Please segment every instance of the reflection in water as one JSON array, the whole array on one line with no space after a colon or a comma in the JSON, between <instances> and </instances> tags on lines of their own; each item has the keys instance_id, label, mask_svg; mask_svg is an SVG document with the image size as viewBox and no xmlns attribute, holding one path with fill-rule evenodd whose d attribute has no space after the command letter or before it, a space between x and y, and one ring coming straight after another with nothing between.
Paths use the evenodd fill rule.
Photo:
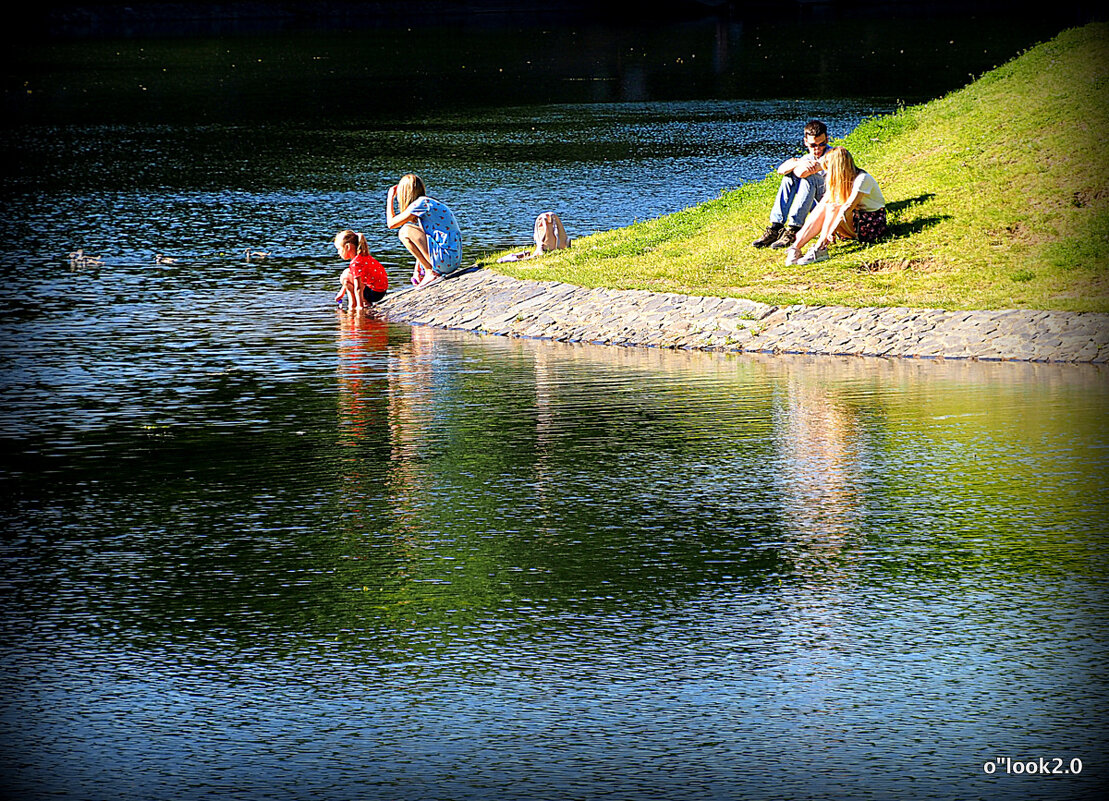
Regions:
<instances>
[{"instance_id":1,"label":"reflection in water","mask_svg":"<svg viewBox=\"0 0 1109 801\"><path fill-rule=\"evenodd\" d=\"M534 479L537 495L537 505L540 515L541 533L546 536L554 535L554 530L546 521L550 520L553 498L547 488L558 480L558 469L553 458L557 447L556 434L558 426L557 415L557 376L551 365L552 350L540 348L533 353L535 377L535 410L536 428L534 462Z\"/></svg>"},{"instance_id":2,"label":"reflection in water","mask_svg":"<svg viewBox=\"0 0 1109 801\"><path fill-rule=\"evenodd\" d=\"M781 488L785 502L785 518L791 532L802 546L802 553L820 552L830 556L838 553L849 534L848 525L858 502L855 496L858 486L860 465L853 452L854 441L858 436L850 409L839 403L827 386L822 386L818 378L797 375L788 381L780 431L783 466Z\"/></svg>"},{"instance_id":3,"label":"reflection in water","mask_svg":"<svg viewBox=\"0 0 1109 801\"><path fill-rule=\"evenodd\" d=\"M795 639L803 656L793 662L793 680L806 687L802 702L814 728L832 743L846 739L847 733L840 720L844 713L842 701L827 687L851 667L845 667L839 654L851 648L846 633L858 605L851 592L858 579L855 553L866 537L857 525L864 504L864 460L859 452L863 435L851 397L841 389L842 373L833 364L810 364L783 377L776 429L781 468L776 482L782 505L781 553L788 562L794 590L783 596L779 619L783 637ZM838 749L832 746L824 756L832 761Z\"/></svg>"},{"instance_id":4,"label":"reflection in water","mask_svg":"<svg viewBox=\"0 0 1109 801\"><path fill-rule=\"evenodd\" d=\"M419 519L421 500L434 492L434 487L427 482L421 452L426 446L424 440L432 414L430 405L436 400L432 380L433 361L432 352L433 342L426 329L412 328L406 341L391 354L388 367L388 413L389 457L386 487L395 518L398 537L410 542L419 538L424 530Z\"/></svg>"},{"instance_id":5,"label":"reflection in water","mask_svg":"<svg viewBox=\"0 0 1109 801\"><path fill-rule=\"evenodd\" d=\"M378 439L387 441L388 419L384 411L389 394L389 324L384 320L368 315L359 315L336 312L339 325L339 397L340 445L351 449L364 440Z\"/></svg>"},{"instance_id":6,"label":"reflection in water","mask_svg":"<svg viewBox=\"0 0 1109 801\"><path fill-rule=\"evenodd\" d=\"M391 458L401 469L418 468L425 438L434 417L436 356L434 335L427 328L413 327L405 343L396 350L389 362L390 400L389 424L391 436Z\"/></svg>"},{"instance_id":7,"label":"reflection in water","mask_svg":"<svg viewBox=\"0 0 1109 801\"><path fill-rule=\"evenodd\" d=\"M183 420L141 437L130 426L147 418L139 403L74 429L8 428L9 452L51 463L52 473L5 473L4 620L3 768L15 789L92 784L119 798L136 784L180 799L230 795L399 798L704 797L1006 797L977 767L989 754L1059 750L1091 761L1106 743L1100 726L1107 647L1098 625L1105 604L1105 375L1098 367L741 356L557 344L397 326L290 297L285 318L235 317L236 339L249 355L250 376L212 376L214 390L164 397L160 414ZM1013 798L1093 798L1096 776L1014 787ZM179 379L192 374L192 356L161 364ZM189 325L208 326L201 306Z\"/></svg>"},{"instance_id":8,"label":"reflection in water","mask_svg":"<svg viewBox=\"0 0 1109 801\"><path fill-rule=\"evenodd\" d=\"M811 114L846 132L881 105L818 90L837 62L796 60L825 101L659 100L693 68L650 57L711 38L696 60L708 87L777 74L763 52L795 48L796 33L703 30L620 44L621 58L588 67L606 80L571 86L573 99L626 99L647 91L652 102L505 107L495 82L496 109L444 111L421 101L418 121L387 104L365 111L372 119L275 120L269 103L257 125L197 125L178 92L162 89L189 124L169 125L137 94L134 124L18 126L0 134L16 165L4 174L0 300L0 772L10 795L115 798L471 798L1092 797L1097 776L1004 784L977 771L987 756L1061 753L1089 760L1105 751L1105 644L1106 378L1102 367L764 357L559 345L388 325L370 316L335 315L332 297L335 219L365 230L396 279L406 272L394 235L373 225L385 185L423 163L465 220L469 256L518 244L540 210L560 209L574 236L677 210L763 174ZM29 114L60 85L95 100L169 73L199 90L194 70L166 71L166 60L196 56L176 42L135 54L112 43L80 50L76 63L114 64L115 85L93 69L19 97ZM322 41L303 40L284 67L311 84L339 61L314 60ZM81 246L106 259L74 292L57 256ZM565 30L546 42L554 73L590 61ZM247 83L245 52L275 44L241 40L218 52ZM469 44L487 66L507 56L502 48ZM534 41L510 38L521 63L534 56ZM274 253L263 263L242 261L245 246ZM435 66L454 69L455 48L442 47ZM369 80L358 57L344 52L343 64ZM607 200L582 218L584 196Z\"/></svg>"},{"instance_id":9,"label":"reflection in water","mask_svg":"<svg viewBox=\"0 0 1109 801\"><path fill-rule=\"evenodd\" d=\"M390 331L388 323L373 316L352 314L337 311L339 356L337 410L341 503L345 508L344 527L353 541L381 520L380 501L384 471L391 450Z\"/></svg>"}]
</instances>

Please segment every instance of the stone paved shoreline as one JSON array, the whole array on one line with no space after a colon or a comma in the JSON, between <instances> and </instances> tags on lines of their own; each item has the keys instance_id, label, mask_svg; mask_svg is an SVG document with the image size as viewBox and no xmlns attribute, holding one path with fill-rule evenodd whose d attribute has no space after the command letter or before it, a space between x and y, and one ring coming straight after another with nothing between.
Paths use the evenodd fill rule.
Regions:
<instances>
[{"instance_id":1,"label":"stone paved shoreline","mask_svg":"<svg viewBox=\"0 0 1109 801\"><path fill-rule=\"evenodd\" d=\"M740 352L825 354L898 357L1105 363L1109 358L1109 314L1016 310L990 311L957 311L895 307L775 306L743 299L693 296L637 290L590 289L552 281L518 280L486 269L474 269L424 288L393 291L375 306L387 318L401 322L508 336L615 345Z\"/></svg>"}]
</instances>

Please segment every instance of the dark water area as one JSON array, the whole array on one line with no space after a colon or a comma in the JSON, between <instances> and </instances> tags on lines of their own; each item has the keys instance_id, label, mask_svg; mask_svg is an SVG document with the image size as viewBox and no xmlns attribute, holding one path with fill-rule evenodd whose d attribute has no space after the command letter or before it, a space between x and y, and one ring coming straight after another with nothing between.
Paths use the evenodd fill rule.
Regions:
<instances>
[{"instance_id":1,"label":"dark water area","mask_svg":"<svg viewBox=\"0 0 1109 801\"><path fill-rule=\"evenodd\" d=\"M1095 11L1082 3L1060 3L1031 14L1002 13L989 4L971 3L933 15L917 3L874 8L787 2L744 15L740 12L696 18L618 5L562 15L557 4L542 13L419 13L433 4L404 4L405 16L390 15L382 24L351 13L267 17L246 12L217 35L207 34L198 15L164 16L163 4L137 4L138 23L80 27L78 14L67 15L68 25L31 27L23 38L11 34L3 92L5 124L52 121L64 124L154 122L185 124L274 121L358 123L407 115L414 122L443 110L493 106L606 102L879 98L892 104L923 102L962 86L1064 28L1089 22Z\"/></svg>"},{"instance_id":2,"label":"dark water area","mask_svg":"<svg viewBox=\"0 0 1109 801\"><path fill-rule=\"evenodd\" d=\"M829 20L811 40L765 20L555 28L522 41L514 28L466 25L423 49L416 69L396 57L413 49L395 26L24 42L5 67L0 265L0 779L5 797L87 799L706 799L735 798L1094 799L1106 783L1108 380L1103 366L730 355L556 344L412 327L338 313L331 301L340 267L329 241L340 227L362 229L398 287L411 267L383 220L384 190L404 172L417 170L460 217L467 259L528 241L535 214L557 209L574 237L679 210L765 174L797 148L800 125L818 115L839 135L913 94L938 95L1052 33L1028 18L950 27L936 19ZM830 45L827 26L870 43L887 67L867 70ZM72 267L66 254L80 247L104 264Z\"/></svg>"}]
</instances>

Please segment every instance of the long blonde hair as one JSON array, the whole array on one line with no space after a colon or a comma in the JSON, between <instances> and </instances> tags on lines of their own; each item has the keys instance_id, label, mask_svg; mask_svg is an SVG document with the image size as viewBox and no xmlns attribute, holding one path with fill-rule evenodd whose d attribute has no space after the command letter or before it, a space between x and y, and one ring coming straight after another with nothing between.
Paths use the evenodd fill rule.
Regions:
<instances>
[{"instance_id":1,"label":"long blonde hair","mask_svg":"<svg viewBox=\"0 0 1109 801\"><path fill-rule=\"evenodd\" d=\"M854 182L860 171L856 166L850 153L846 148L839 146L831 149L823 158L826 174L827 189L833 202L843 204L850 196Z\"/></svg>"},{"instance_id":2,"label":"long blonde hair","mask_svg":"<svg viewBox=\"0 0 1109 801\"><path fill-rule=\"evenodd\" d=\"M355 251L356 255L369 255L369 251L367 242L363 234L347 229L338 233L335 238L335 243L345 249L348 246L353 247Z\"/></svg>"},{"instance_id":3,"label":"long blonde hair","mask_svg":"<svg viewBox=\"0 0 1109 801\"><path fill-rule=\"evenodd\" d=\"M398 183L397 196L399 204L399 211L403 213L413 201L426 195L426 190L423 181L415 174L410 173L403 176Z\"/></svg>"}]
</instances>

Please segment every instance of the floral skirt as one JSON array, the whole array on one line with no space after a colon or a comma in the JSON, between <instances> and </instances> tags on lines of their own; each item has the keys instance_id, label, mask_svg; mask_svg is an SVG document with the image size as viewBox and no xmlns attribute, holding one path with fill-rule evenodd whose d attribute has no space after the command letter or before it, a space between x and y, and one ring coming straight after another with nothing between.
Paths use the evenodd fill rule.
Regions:
<instances>
[{"instance_id":1,"label":"floral skirt","mask_svg":"<svg viewBox=\"0 0 1109 801\"><path fill-rule=\"evenodd\" d=\"M888 232L886 210L884 207L872 212L855 209L853 216L853 226L855 230L855 236L860 242L873 243Z\"/></svg>"}]
</instances>

